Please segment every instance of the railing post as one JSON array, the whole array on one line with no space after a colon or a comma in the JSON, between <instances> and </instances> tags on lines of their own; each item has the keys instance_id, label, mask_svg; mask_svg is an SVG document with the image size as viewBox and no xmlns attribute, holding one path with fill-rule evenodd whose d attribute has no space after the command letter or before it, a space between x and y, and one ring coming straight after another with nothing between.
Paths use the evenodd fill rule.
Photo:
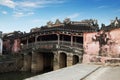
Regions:
<instances>
[{"instance_id":1,"label":"railing post","mask_svg":"<svg viewBox=\"0 0 120 80\"><path fill-rule=\"evenodd\" d=\"M27 39L27 49L28 47L28 37Z\"/></svg>"},{"instance_id":2,"label":"railing post","mask_svg":"<svg viewBox=\"0 0 120 80\"><path fill-rule=\"evenodd\" d=\"M57 34L58 40L58 47L60 43L60 36L61 35Z\"/></svg>"},{"instance_id":3,"label":"railing post","mask_svg":"<svg viewBox=\"0 0 120 80\"><path fill-rule=\"evenodd\" d=\"M73 46L73 35L71 35L71 46Z\"/></svg>"},{"instance_id":4,"label":"railing post","mask_svg":"<svg viewBox=\"0 0 120 80\"><path fill-rule=\"evenodd\" d=\"M35 36L35 44L37 41L38 36Z\"/></svg>"}]
</instances>

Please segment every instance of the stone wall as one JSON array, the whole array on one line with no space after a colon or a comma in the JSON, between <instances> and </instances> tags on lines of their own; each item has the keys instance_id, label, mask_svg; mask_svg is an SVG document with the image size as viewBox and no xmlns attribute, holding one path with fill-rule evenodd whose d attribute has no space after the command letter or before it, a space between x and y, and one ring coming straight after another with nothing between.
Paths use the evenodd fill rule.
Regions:
<instances>
[{"instance_id":1,"label":"stone wall","mask_svg":"<svg viewBox=\"0 0 120 80\"><path fill-rule=\"evenodd\" d=\"M8 60L10 61L1 61L0 64L0 73L14 71L20 71L23 66L23 61L22 57L19 57L19 58Z\"/></svg>"}]
</instances>

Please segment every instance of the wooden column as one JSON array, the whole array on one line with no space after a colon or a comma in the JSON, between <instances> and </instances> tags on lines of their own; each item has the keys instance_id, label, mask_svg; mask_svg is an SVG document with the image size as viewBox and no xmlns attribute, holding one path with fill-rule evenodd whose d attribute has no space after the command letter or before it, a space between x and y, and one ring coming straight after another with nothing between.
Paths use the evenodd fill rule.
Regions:
<instances>
[{"instance_id":1,"label":"wooden column","mask_svg":"<svg viewBox=\"0 0 120 80\"><path fill-rule=\"evenodd\" d=\"M71 46L73 46L73 35L71 35Z\"/></svg>"},{"instance_id":2,"label":"wooden column","mask_svg":"<svg viewBox=\"0 0 120 80\"><path fill-rule=\"evenodd\" d=\"M27 37L27 44L26 42L27 46L28 48L28 43L29 41Z\"/></svg>"},{"instance_id":3,"label":"wooden column","mask_svg":"<svg viewBox=\"0 0 120 80\"><path fill-rule=\"evenodd\" d=\"M60 34L57 34L58 40L58 47L60 44Z\"/></svg>"},{"instance_id":4,"label":"wooden column","mask_svg":"<svg viewBox=\"0 0 120 80\"><path fill-rule=\"evenodd\" d=\"M37 40L38 36L35 36L35 43L37 43Z\"/></svg>"}]
</instances>

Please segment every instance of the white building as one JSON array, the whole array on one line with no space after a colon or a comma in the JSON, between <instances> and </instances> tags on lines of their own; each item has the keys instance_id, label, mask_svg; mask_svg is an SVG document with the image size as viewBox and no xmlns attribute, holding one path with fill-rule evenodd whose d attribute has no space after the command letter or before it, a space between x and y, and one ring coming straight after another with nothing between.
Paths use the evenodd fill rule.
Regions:
<instances>
[{"instance_id":1,"label":"white building","mask_svg":"<svg viewBox=\"0 0 120 80\"><path fill-rule=\"evenodd\" d=\"M0 55L2 55L3 45L2 34L1 30L0 32Z\"/></svg>"}]
</instances>

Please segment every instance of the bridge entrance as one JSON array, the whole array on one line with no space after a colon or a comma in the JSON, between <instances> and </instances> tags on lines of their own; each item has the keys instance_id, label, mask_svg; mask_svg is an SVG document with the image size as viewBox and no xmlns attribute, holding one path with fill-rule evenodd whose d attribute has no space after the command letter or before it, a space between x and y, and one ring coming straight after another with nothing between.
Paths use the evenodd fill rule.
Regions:
<instances>
[{"instance_id":1,"label":"bridge entrance","mask_svg":"<svg viewBox=\"0 0 120 80\"><path fill-rule=\"evenodd\" d=\"M67 55L64 53L60 53L60 59L59 57L60 61L60 68L63 68L67 66Z\"/></svg>"},{"instance_id":2,"label":"bridge entrance","mask_svg":"<svg viewBox=\"0 0 120 80\"><path fill-rule=\"evenodd\" d=\"M79 56L75 55L73 55L73 65L78 63L79 61Z\"/></svg>"},{"instance_id":3,"label":"bridge entrance","mask_svg":"<svg viewBox=\"0 0 120 80\"><path fill-rule=\"evenodd\" d=\"M52 71L53 70L53 66L54 54L52 53L43 53L43 62L44 70L43 68L44 72Z\"/></svg>"}]
</instances>

